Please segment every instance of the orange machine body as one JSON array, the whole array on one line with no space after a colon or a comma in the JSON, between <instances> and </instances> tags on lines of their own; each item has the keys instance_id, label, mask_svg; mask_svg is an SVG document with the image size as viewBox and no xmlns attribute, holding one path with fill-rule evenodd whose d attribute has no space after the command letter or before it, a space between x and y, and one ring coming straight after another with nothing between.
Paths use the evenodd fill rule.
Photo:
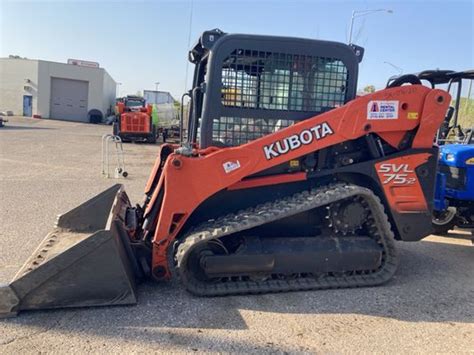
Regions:
<instances>
[{"instance_id":1,"label":"orange machine body","mask_svg":"<svg viewBox=\"0 0 474 355\"><path fill-rule=\"evenodd\" d=\"M152 269L160 270L159 277L170 278L167 250L195 209L214 194L225 189L235 190L302 180L307 178L307 172L299 172L263 177L247 178L257 173L330 146L359 138L371 133L376 135L395 148L399 147L408 132L412 132L411 148L432 148L435 133L445 116L450 100L449 94L440 90L432 90L420 85L412 85L388 89L358 98L341 107L305 120L271 134L237 147L196 149L191 157L172 152L176 146L166 145L162 146L146 189L148 200L144 214L145 220L151 216L153 209L159 211L155 221L150 221L154 228ZM380 161L375 168L390 208L398 213L408 213L428 209L417 175L412 172L433 154L421 153Z\"/></svg>"},{"instance_id":2,"label":"orange machine body","mask_svg":"<svg viewBox=\"0 0 474 355\"><path fill-rule=\"evenodd\" d=\"M121 132L126 133L147 133L151 131L150 117L147 113L139 111L131 111L122 113L120 117L121 123Z\"/></svg>"},{"instance_id":3,"label":"orange machine body","mask_svg":"<svg viewBox=\"0 0 474 355\"><path fill-rule=\"evenodd\" d=\"M151 122L152 105L147 105L147 107L141 107L137 109L133 109L125 108L123 102L118 104L120 116L120 128L121 132L126 133L148 133L152 131Z\"/></svg>"}]
</instances>

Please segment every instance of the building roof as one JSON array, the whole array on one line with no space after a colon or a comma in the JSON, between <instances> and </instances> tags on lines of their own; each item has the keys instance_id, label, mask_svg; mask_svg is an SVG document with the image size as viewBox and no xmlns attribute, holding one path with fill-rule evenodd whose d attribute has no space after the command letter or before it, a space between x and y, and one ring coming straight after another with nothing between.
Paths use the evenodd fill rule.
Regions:
<instances>
[{"instance_id":1,"label":"building roof","mask_svg":"<svg viewBox=\"0 0 474 355\"><path fill-rule=\"evenodd\" d=\"M83 66L71 64L60 62L46 60L40 59L36 59L24 58L17 56L11 56L9 57L1 57L0 60L19 61L30 61L46 63L56 65L62 65L70 67L79 68L81 68L81 70L98 70L106 72L109 76L111 76L110 75L105 68L99 66L98 68L95 67Z\"/></svg>"},{"instance_id":2,"label":"building roof","mask_svg":"<svg viewBox=\"0 0 474 355\"><path fill-rule=\"evenodd\" d=\"M109 74L105 68L101 67L96 68L92 67L78 65L58 62L54 62L50 60L38 59L23 58L19 57L18 58L10 56L11 57L6 57L0 58L0 61L25 61L41 63L45 63L49 65L56 65L65 66L69 68L80 68L78 69L73 69L76 70L92 70L90 71L98 70L104 73L108 76L115 82L115 81L111 75Z\"/></svg>"}]
</instances>

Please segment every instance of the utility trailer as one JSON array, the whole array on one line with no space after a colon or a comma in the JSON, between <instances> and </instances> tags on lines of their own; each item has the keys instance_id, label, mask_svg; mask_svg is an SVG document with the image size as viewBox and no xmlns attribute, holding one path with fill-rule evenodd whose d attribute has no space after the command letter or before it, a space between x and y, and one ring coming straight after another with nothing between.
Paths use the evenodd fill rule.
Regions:
<instances>
[{"instance_id":1,"label":"utility trailer","mask_svg":"<svg viewBox=\"0 0 474 355\"><path fill-rule=\"evenodd\" d=\"M162 91L144 90L143 95L147 103L153 105L153 121L157 129L157 137L161 136L164 143L170 140L176 142L180 139L179 121L178 116L178 111L174 103L174 99L169 92Z\"/></svg>"}]
</instances>

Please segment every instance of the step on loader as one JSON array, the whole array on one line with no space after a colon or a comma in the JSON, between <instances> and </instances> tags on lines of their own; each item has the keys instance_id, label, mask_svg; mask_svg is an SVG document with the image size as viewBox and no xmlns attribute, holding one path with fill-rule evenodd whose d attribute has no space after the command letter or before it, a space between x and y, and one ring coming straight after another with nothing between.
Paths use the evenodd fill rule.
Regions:
<instances>
[{"instance_id":1,"label":"step on loader","mask_svg":"<svg viewBox=\"0 0 474 355\"><path fill-rule=\"evenodd\" d=\"M163 144L159 149L157 158L146 186L143 204L132 206L121 186L115 186L59 218L57 225L12 281L0 288L0 312L6 316L28 309L129 304L136 303L135 285L146 277L162 282L177 277L186 289L198 296L217 296L381 285L390 280L397 268L398 260L395 240L417 241L430 234L432 204L438 152L432 142L448 108L450 97L447 92L402 82L390 88L356 99L358 67L364 52L361 47L319 40L234 34L213 30L204 32L189 53L189 60L195 65L186 140L178 144Z\"/></svg>"}]
</instances>

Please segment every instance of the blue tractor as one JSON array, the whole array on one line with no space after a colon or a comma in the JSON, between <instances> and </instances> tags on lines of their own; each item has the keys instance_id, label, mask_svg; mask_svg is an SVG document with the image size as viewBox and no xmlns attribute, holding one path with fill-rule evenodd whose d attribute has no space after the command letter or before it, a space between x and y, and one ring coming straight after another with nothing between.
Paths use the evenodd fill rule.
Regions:
<instances>
[{"instance_id":1,"label":"blue tractor","mask_svg":"<svg viewBox=\"0 0 474 355\"><path fill-rule=\"evenodd\" d=\"M455 227L465 229L474 229L474 117L470 117L470 126L461 128L458 122L461 105L463 89L463 84L469 82L467 93L469 101L474 75L474 70L458 72L450 70L429 70L418 73L389 78L388 86L401 80L406 82L427 84L428 86L442 88L451 93L454 100L447 112L444 123L438 132L436 140L439 146L439 156L432 223L436 234L443 235ZM466 102L466 104L474 105L474 103Z\"/></svg>"},{"instance_id":2,"label":"blue tractor","mask_svg":"<svg viewBox=\"0 0 474 355\"><path fill-rule=\"evenodd\" d=\"M471 128L462 140L455 143L447 143L440 146L438 169L435 193L433 217L432 221L436 234L443 235L455 227L474 229L474 128Z\"/></svg>"}]
</instances>

